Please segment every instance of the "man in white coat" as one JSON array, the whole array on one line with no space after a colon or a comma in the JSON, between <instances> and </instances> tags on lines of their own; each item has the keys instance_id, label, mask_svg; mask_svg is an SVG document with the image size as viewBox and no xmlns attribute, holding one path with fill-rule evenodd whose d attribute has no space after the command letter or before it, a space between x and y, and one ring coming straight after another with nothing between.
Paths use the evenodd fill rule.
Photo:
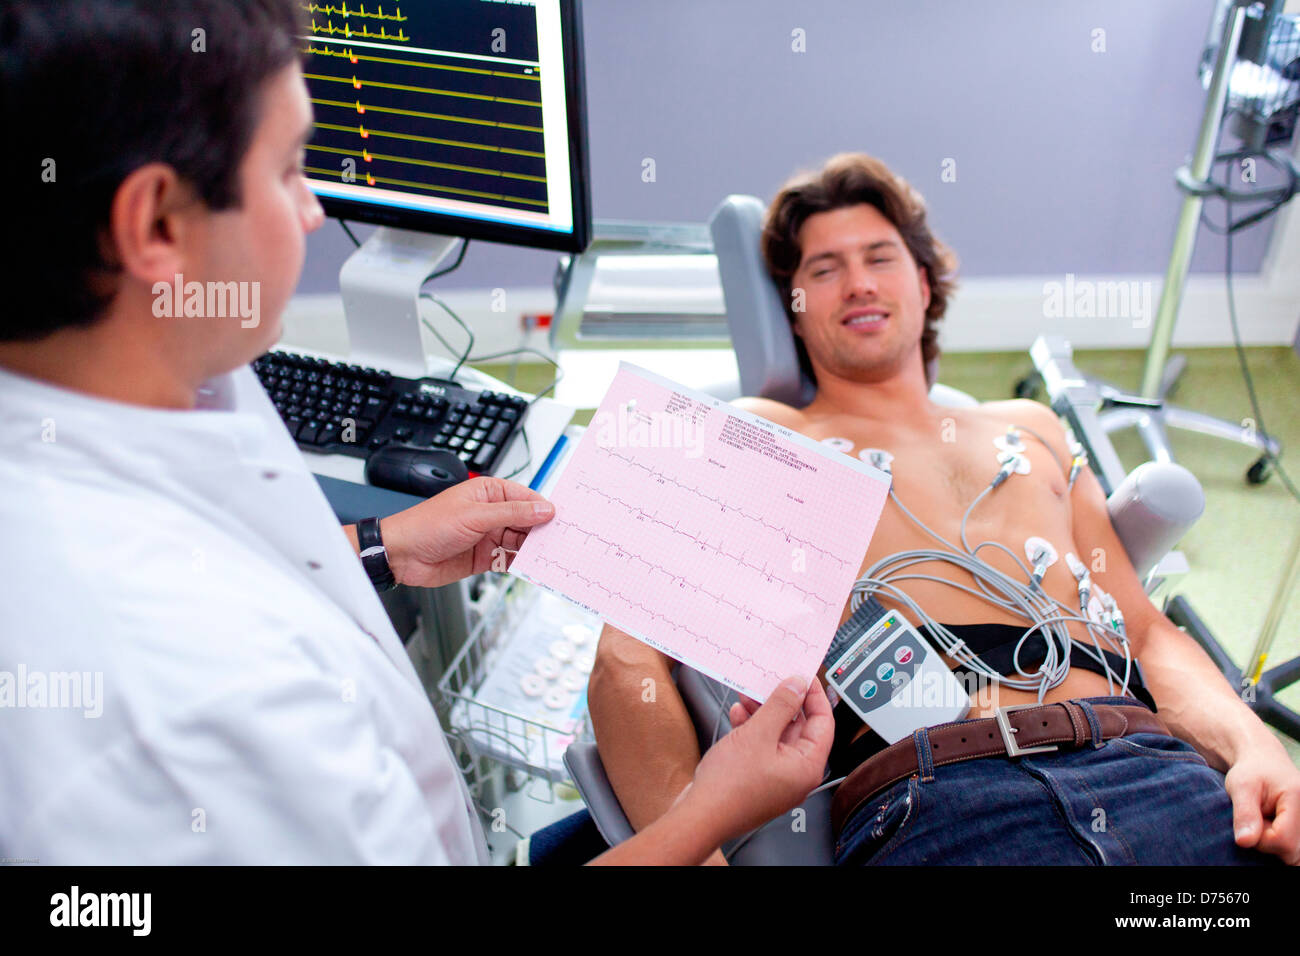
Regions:
<instances>
[{"instance_id":1,"label":"man in white coat","mask_svg":"<svg viewBox=\"0 0 1300 956\"><path fill-rule=\"evenodd\" d=\"M356 555L356 531L341 528L248 364L280 338L280 315L301 273L306 233L320 225L323 213L301 175L312 112L298 62L295 0L8 0L0 9L0 103L6 128L25 132L0 160L14 199L7 227L22 249L3 261L9 309L0 326L0 582L0 857L52 863L476 863L487 858L477 819L423 689ZM794 681L762 707L735 707L736 730L701 763L694 784L662 822L601 858L602 862L701 862L722 842L797 804L820 779L833 730L821 686ZM514 482L479 477L381 522L391 572L400 583L434 587L488 569L494 548L516 549L528 529L552 516L550 503ZM236 282L256 315L172 317L156 303L177 282Z\"/></svg>"}]
</instances>

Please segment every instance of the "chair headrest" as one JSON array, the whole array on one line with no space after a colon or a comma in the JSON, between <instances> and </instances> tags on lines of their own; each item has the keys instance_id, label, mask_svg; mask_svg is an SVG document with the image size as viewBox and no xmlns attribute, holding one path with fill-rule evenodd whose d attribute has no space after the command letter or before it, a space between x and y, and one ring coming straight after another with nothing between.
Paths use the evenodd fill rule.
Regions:
<instances>
[{"instance_id":1,"label":"chair headrest","mask_svg":"<svg viewBox=\"0 0 1300 956\"><path fill-rule=\"evenodd\" d=\"M770 277L763 261L760 242L766 206L754 196L732 195L725 198L709 219L733 347L736 355L742 394L769 398L798 408L807 405L815 396L815 385L800 368L794 338L779 290Z\"/></svg>"}]
</instances>

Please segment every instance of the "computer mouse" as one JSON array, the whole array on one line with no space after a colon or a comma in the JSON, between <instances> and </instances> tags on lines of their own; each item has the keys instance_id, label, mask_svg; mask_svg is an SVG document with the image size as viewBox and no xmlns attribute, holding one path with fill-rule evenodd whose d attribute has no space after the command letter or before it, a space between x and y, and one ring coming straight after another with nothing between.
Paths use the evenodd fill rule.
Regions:
<instances>
[{"instance_id":1,"label":"computer mouse","mask_svg":"<svg viewBox=\"0 0 1300 956\"><path fill-rule=\"evenodd\" d=\"M455 453L445 450L393 444L377 449L369 455L366 465L366 479L371 485L422 497L431 497L467 479L468 467Z\"/></svg>"}]
</instances>

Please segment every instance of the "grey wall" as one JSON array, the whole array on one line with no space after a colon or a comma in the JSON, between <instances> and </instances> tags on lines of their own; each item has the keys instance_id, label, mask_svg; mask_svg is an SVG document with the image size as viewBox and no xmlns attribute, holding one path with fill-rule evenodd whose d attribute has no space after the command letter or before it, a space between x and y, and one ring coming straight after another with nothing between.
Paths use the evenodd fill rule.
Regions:
<instances>
[{"instance_id":1,"label":"grey wall","mask_svg":"<svg viewBox=\"0 0 1300 956\"><path fill-rule=\"evenodd\" d=\"M1205 99L1196 73L1213 0L658 0L584 0L593 205L596 218L703 220L724 194L744 191L768 199L791 172L841 150L863 150L883 158L927 196L933 229L956 249L964 276L1164 272L1179 202L1172 175L1190 152ZM475 242L459 271L441 281L444 288L547 285L555 268L556 254ZM336 292L338 269L352 246L332 220L310 239L301 292ZM1235 240L1234 264L1241 272L1257 271L1270 226L1266 223ZM1217 272L1223 265L1223 240L1202 230L1192 270ZM806 53L791 52L791 30L806 31ZM957 182L941 182L941 163L956 159ZM655 159L657 181L642 182L642 160ZM1093 29L1105 29L1105 53L1091 51Z\"/></svg>"}]
</instances>

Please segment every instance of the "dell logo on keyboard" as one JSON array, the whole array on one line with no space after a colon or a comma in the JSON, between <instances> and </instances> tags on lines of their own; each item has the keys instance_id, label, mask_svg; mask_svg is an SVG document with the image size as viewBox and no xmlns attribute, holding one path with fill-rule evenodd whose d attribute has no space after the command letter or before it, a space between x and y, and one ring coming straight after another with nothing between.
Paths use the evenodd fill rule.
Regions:
<instances>
[{"instance_id":1,"label":"dell logo on keyboard","mask_svg":"<svg viewBox=\"0 0 1300 956\"><path fill-rule=\"evenodd\" d=\"M421 383L419 387L421 392L430 393L440 395L445 394L446 390L444 386L425 383Z\"/></svg>"}]
</instances>

